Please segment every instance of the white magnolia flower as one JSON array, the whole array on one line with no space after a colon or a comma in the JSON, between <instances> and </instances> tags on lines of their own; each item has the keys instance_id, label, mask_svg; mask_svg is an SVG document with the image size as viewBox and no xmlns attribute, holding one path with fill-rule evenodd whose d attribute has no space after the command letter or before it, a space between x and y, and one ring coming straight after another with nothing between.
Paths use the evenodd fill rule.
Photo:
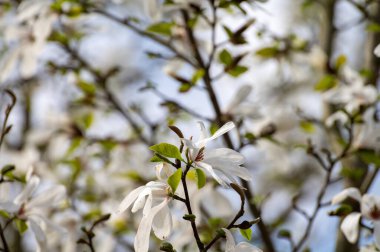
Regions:
<instances>
[{"instance_id":1,"label":"white magnolia flower","mask_svg":"<svg viewBox=\"0 0 380 252\"><path fill-rule=\"evenodd\" d=\"M338 105L343 105L347 112L351 114L359 109L359 107L365 105L369 105L375 102L378 96L378 91L374 86L370 85L365 85L364 80L360 75L348 67L344 67L342 70L342 74L347 84L343 85L343 84L329 90L324 93L324 97L327 102Z\"/></svg>"},{"instance_id":2,"label":"white magnolia flower","mask_svg":"<svg viewBox=\"0 0 380 252\"><path fill-rule=\"evenodd\" d=\"M53 223L44 216L45 211L61 202L65 198L66 190L64 186L58 185L53 186L35 195L35 193L40 184L40 178L32 174L34 169L30 169L28 172L26 177L27 183L24 189L13 201L0 202L0 209L12 213L22 220L25 220L27 224L31 229L35 236L38 244L38 251L48 251L46 246L47 244L47 238L44 231L44 227L49 227L59 232L64 233L63 229Z\"/></svg>"},{"instance_id":3,"label":"white magnolia flower","mask_svg":"<svg viewBox=\"0 0 380 252\"><path fill-rule=\"evenodd\" d=\"M199 122L201 133L200 139L196 142L191 140L182 139L186 147L189 151L190 159L194 162L194 166L204 169L213 176L216 181L225 187L229 187L230 182L237 182L232 176L237 176L245 180L250 180L251 176L248 170L241 166L244 162L244 157L239 153L231 149L225 148L221 148L210 150L206 148L207 143L226 133L235 127L234 122L229 122L224 125L211 136L209 138L205 125L201 122Z\"/></svg>"},{"instance_id":4,"label":"white magnolia flower","mask_svg":"<svg viewBox=\"0 0 380 252\"><path fill-rule=\"evenodd\" d=\"M8 78L17 65L21 75L23 78L30 78L37 72L38 58L42 51L52 30L53 24L57 19L58 15L50 10L51 0L32 0L23 2L18 6L18 11L13 24L10 24L5 31L5 39L11 46L17 40L17 45L12 48L6 57L5 61L0 72L0 80L4 80Z\"/></svg>"},{"instance_id":5,"label":"white magnolia flower","mask_svg":"<svg viewBox=\"0 0 380 252\"><path fill-rule=\"evenodd\" d=\"M380 246L380 197L372 195L366 194L361 197L360 191L356 188L351 187L344 190L335 196L332 200L332 204L336 204L341 203L347 199L350 198L359 202L360 204L361 212L353 212L346 216L341 224L341 230L349 242L356 243L358 239L359 235L360 220L362 216L373 221L374 229L374 238L377 246Z\"/></svg>"},{"instance_id":6,"label":"white magnolia flower","mask_svg":"<svg viewBox=\"0 0 380 252\"><path fill-rule=\"evenodd\" d=\"M117 211L119 213L126 211L132 205L132 214L143 208L143 216L139 225L135 239L134 246L136 252L147 252L149 248L149 244L150 230L152 229L157 237L162 240L167 238L170 234L172 229L172 217L168 205L172 198L168 196L171 189L166 183L160 182L152 181L143 186L139 187L132 191L121 203Z\"/></svg>"},{"instance_id":7,"label":"white magnolia flower","mask_svg":"<svg viewBox=\"0 0 380 252\"><path fill-rule=\"evenodd\" d=\"M246 242L241 242L237 244L236 244L232 234L231 233L228 229L223 228L224 231L226 236L226 247L225 252L262 252L262 250Z\"/></svg>"}]
</instances>

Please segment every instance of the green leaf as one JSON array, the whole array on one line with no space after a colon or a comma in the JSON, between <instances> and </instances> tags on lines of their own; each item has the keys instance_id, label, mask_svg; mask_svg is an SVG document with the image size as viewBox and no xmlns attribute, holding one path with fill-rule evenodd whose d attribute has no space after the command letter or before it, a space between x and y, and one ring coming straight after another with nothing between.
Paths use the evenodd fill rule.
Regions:
<instances>
[{"instance_id":1,"label":"green leaf","mask_svg":"<svg viewBox=\"0 0 380 252\"><path fill-rule=\"evenodd\" d=\"M227 66L231 65L233 62L233 58L231 54L225 49L223 50L219 53L219 58L220 62Z\"/></svg>"},{"instance_id":2,"label":"green leaf","mask_svg":"<svg viewBox=\"0 0 380 252\"><path fill-rule=\"evenodd\" d=\"M372 23L368 24L368 25L366 29L367 29L367 31L378 33L380 32L380 24L376 23Z\"/></svg>"},{"instance_id":3,"label":"green leaf","mask_svg":"<svg viewBox=\"0 0 380 252\"><path fill-rule=\"evenodd\" d=\"M331 75L326 75L315 85L314 89L317 91L325 91L332 88L337 84L337 80L336 80L335 76Z\"/></svg>"},{"instance_id":4,"label":"green leaf","mask_svg":"<svg viewBox=\"0 0 380 252\"><path fill-rule=\"evenodd\" d=\"M246 72L248 69L248 68L244 66L239 66L239 65L233 68L228 70L228 74L236 78L237 77L238 77L242 74Z\"/></svg>"},{"instance_id":5,"label":"green leaf","mask_svg":"<svg viewBox=\"0 0 380 252\"><path fill-rule=\"evenodd\" d=\"M67 157L73 154L75 150L79 147L82 141L82 138L78 137L72 139L71 144L67 151L65 155Z\"/></svg>"},{"instance_id":6,"label":"green leaf","mask_svg":"<svg viewBox=\"0 0 380 252\"><path fill-rule=\"evenodd\" d=\"M192 84L188 83L182 83L178 90L179 92L184 93L189 91L193 86Z\"/></svg>"},{"instance_id":7,"label":"green leaf","mask_svg":"<svg viewBox=\"0 0 380 252\"><path fill-rule=\"evenodd\" d=\"M82 91L86 94L90 95L94 95L96 91L96 88L94 84L86 82L87 81L82 80L78 80L77 83L77 85L81 90Z\"/></svg>"},{"instance_id":8,"label":"green leaf","mask_svg":"<svg viewBox=\"0 0 380 252\"><path fill-rule=\"evenodd\" d=\"M83 124L85 129L89 129L91 126L94 120L94 116L93 113L89 113L85 115L84 115L82 119L83 120Z\"/></svg>"},{"instance_id":9,"label":"green leaf","mask_svg":"<svg viewBox=\"0 0 380 252\"><path fill-rule=\"evenodd\" d=\"M377 154L374 150L366 149L361 149L357 152L358 154L360 159L367 164L373 164L377 167L379 168L380 166L380 155Z\"/></svg>"},{"instance_id":10,"label":"green leaf","mask_svg":"<svg viewBox=\"0 0 380 252\"><path fill-rule=\"evenodd\" d=\"M196 174L196 176L198 189L201 189L206 183L206 176L202 169L197 168L196 170L195 168Z\"/></svg>"},{"instance_id":11,"label":"green leaf","mask_svg":"<svg viewBox=\"0 0 380 252\"><path fill-rule=\"evenodd\" d=\"M250 227L249 229L239 229L242 236L249 241L250 240L251 240L252 235L252 231Z\"/></svg>"},{"instance_id":12,"label":"green leaf","mask_svg":"<svg viewBox=\"0 0 380 252\"><path fill-rule=\"evenodd\" d=\"M196 84L198 81L199 80L203 77L205 73L204 69L197 69L199 70L195 71L193 75L191 80L192 84Z\"/></svg>"},{"instance_id":13,"label":"green leaf","mask_svg":"<svg viewBox=\"0 0 380 252\"><path fill-rule=\"evenodd\" d=\"M146 29L146 31L154 33L157 33L162 35L169 36L171 35L171 31L174 25L173 23L164 22L160 22L160 23L153 24Z\"/></svg>"},{"instance_id":14,"label":"green leaf","mask_svg":"<svg viewBox=\"0 0 380 252\"><path fill-rule=\"evenodd\" d=\"M154 155L150 160L150 162L163 162L164 160L163 159L156 155Z\"/></svg>"},{"instance_id":15,"label":"green leaf","mask_svg":"<svg viewBox=\"0 0 380 252\"><path fill-rule=\"evenodd\" d=\"M173 145L168 143L162 143L151 146L149 149L165 157L178 159L182 161L184 161L179 150L176 146Z\"/></svg>"},{"instance_id":16,"label":"green leaf","mask_svg":"<svg viewBox=\"0 0 380 252\"><path fill-rule=\"evenodd\" d=\"M258 56L265 58L272 58L276 57L279 53L279 49L276 47L267 47L257 50L255 54Z\"/></svg>"},{"instance_id":17,"label":"green leaf","mask_svg":"<svg viewBox=\"0 0 380 252\"><path fill-rule=\"evenodd\" d=\"M172 190L172 193L176 193L175 192L181 180L182 174L182 170L180 167L178 170L169 177L167 181Z\"/></svg>"},{"instance_id":18,"label":"green leaf","mask_svg":"<svg viewBox=\"0 0 380 252\"><path fill-rule=\"evenodd\" d=\"M330 211L327 213L331 216L345 216L351 213L353 210L352 206L345 204L341 204L337 209Z\"/></svg>"},{"instance_id":19,"label":"green leaf","mask_svg":"<svg viewBox=\"0 0 380 252\"><path fill-rule=\"evenodd\" d=\"M17 229L21 235L28 229L28 224L27 226L26 221L19 219L15 219L15 221Z\"/></svg>"},{"instance_id":20,"label":"green leaf","mask_svg":"<svg viewBox=\"0 0 380 252\"><path fill-rule=\"evenodd\" d=\"M0 210L0 216L1 216L5 218L10 218L10 217L9 213L3 210Z\"/></svg>"},{"instance_id":21,"label":"green leaf","mask_svg":"<svg viewBox=\"0 0 380 252\"><path fill-rule=\"evenodd\" d=\"M301 121L300 124L301 129L305 132L311 134L315 132L315 129L314 124L308 121Z\"/></svg>"},{"instance_id":22,"label":"green leaf","mask_svg":"<svg viewBox=\"0 0 380 252\"><path fill-rule=\"evenodd\" d=\"M7 164L9 165L5 165L1 170L1 173L3 176L12 171L16 168L15 167L14 165Z\"/></svg>"},{"instance_id":23,"label":"green leaf","mask_svg":"<svg viewBox=\"0 0 380 252\"><path fill-rule=\"evenodd\" d=\"M291 232L289 230L283 229L278 232L278 237L283 238L290 239L291 237Z\"/></svg>"},{"instance_id":24,"label":"green leaf","mask_svg":"<svg viewBox=\"0 0 380 252\"><path fill-rule=\"evenodd\" d=\"M335 66L337 70L338 68L338 70L343 66L345 65L347 61L347 57L345 55L341 55L336 59Z\"/></svg>"}]
</instances>

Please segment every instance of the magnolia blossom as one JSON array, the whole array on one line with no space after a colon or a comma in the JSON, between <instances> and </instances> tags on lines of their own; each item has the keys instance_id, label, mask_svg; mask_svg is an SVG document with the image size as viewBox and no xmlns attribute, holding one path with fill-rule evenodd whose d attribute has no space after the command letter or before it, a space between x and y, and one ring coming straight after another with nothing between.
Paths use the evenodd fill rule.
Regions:
<instances>
[{"instance_id":1,"label":"magnolia blossom","mask_svg":"<svg viewBox=\"0 0 380 252\"><path fill-rule=\"evenodd\" d=\"M167 183L152 181L143 186L137 188L130 193L121 203L117 211L119 213L126 211L132 205L132 214L143 208L143 216L139 225L135 239L134 246L136 252L147 252L149 248L150 229L152 229L157 237L162 240L167 238L170 234L172 229L172 217L168 205L172 198L168 196L171 190Z\"/></svg>"},{"instance_id":2,"label":"magnolia blossom","mask_svg":"<svg viewBox=\"0 0 380 252\"><path fill-rule=\"evenodd\" d=\"M232 234L231 233L228 229L223 228L224 233L225 231L226 239L226 247L225 252L262 252L262 250L246 242L241 242L237 244L236 244Z\"/></svg>"},{"instance_id":3,"label":"magnolia blossom","mask_svg":"<svg viewBox=\"0 0 380 252\"><path fill-rule=\"evenodd\" d=\"M378 196L366 194L361 197L360 191L356 188L351 187L344 190L335 196L332 200L332 204L336 204L341 203L347 199L350 198L360 203L361 212L353 212L346 216L341 224L341 229L348 241L352 243L356 243L358 239L359 235L360 220L362 216L373 221L374 229L374 236L376 245L380 247L380 197Z\"/></svg>"},{"instance_id":4,"label":"magnolia blossom","mask_svg":"<svg viewBox=\"0 0 380 252\"><path fill-rule=\"evenodd\" d=\"M205 170L213 176L216 181L225 187L229 187L230 182L237 182L232 176L237 176L245 180L250 180L251 176L248 170L241 166L244 162L244 157L239 153L231 149L225 148L221 148L210 150L206 148L207 143L226 133L235 127L234 123L229 122L224 125L211 136L207 137L208 134L204 124L199 122L201 133L200 139L197 141L182 139L189 152L190 159L193 161L195 166Z\"/></svg>"},{"instance_id":5,"label":"magnolia blossom","mask_svg":"<svg viewBox=\"0 0 380 252\"><path fill-rule=\"evenodd\" d=\"M36 195L35 194L40 184L40 178L32 174L34 170L30 169L28 172L26 177L27 183L22 192L12 201L0 202L0 209L14 214L18 219L25 220L28 226L33 232L36 238L38 245L38 251L47 251L46 245L47 243L47 238L43 229L43 228L47 226L62 233L63 229L56 225L46 218L45 211L56 205L64 199L66 192L65 186L57 185L51 187Z\"/></svg>"},{"instance_id":6,"label":"magnolia blossom","mask_svg":"<svg viewBox=\"0 0 380 252\"><path fill-rule=\"evenodd\" d=\"M343 105L346 111L351 114L358 110L360 106L373 104L377 99L378 95L378 91L374 86L370 85L365 85L364 80L360 75L351 69L345 66L342 71L343 77L347 83L346 85L340 85L325 92L324 97L327 102L338 105L338 104Z\"/></svg>"},{"instance_id":7,"label":"magnolia blossom","mask_svg":"<svg viewBox=\"0 0 380 252\"><path fill-rule=\"evenodd\" d=\"M32 0L22 2L19 6L17 15L13 24L10 24L5 31L5 39L10 45L15 39L19 43L10 52L7 56L3 66L0 72L0 80L4 80L9 77L9 76L19 61L19 68L21 76L25 78L29 78L33 76L37 70L37 60L39 55L42 51L51 32L53 24L59 16L56 13L52 12L50 6L52 1L48 0Z\"/></svg>"}]
</instances>

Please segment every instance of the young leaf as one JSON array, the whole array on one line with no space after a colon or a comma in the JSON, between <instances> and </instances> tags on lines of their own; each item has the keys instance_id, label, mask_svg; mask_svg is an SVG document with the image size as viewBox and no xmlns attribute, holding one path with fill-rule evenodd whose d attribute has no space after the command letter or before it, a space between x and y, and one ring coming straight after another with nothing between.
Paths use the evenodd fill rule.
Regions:
<instances>
[{"instance_id":1,"label":"young leaf","mask_svg":"<svg viewBox=\"0 0 380 252\"><path fill-rule=\"evenodd\" d=\"M250 241L252 236L252 232L251 228L247 228L249 229L239 229L242 236L249 241L249 239Z\"/></svg>"},{"instance_id":2,"label":"young leaf","mask_svg":"<svg viewBox=\"0 0 380 252\"><path fill-rule=\"evenodd\" d=\"M172 190L172 193L176 193L175 192L181 180L182 174L182 170L180 167L178 170L169 177L167 181Z\"/></svg>"},{"instance_id":3,"label":"young leaf","mask_svg":"<svg viewBox=\"0 0 380 252\"><path fill-rule=\"evenodd\" d=\"M334 87L337 83L336 78L332 75L328 75L330 74L326 75L315 85L314 89L317 91L325 91Z\"/></svg>"},{"instance_id":4,"label":"young leaf","mask_svg":"<svg viewBox=\"0 0 380 252\"><path fill-rule=\"evenodd\" d=\"M146 31L154 33L157 33L162 35L169 36L171 35L172 26L173 28L174 24L173 23L161 22L162 23L157 23L150 26L146 29Z\"/></svg>"},{"instance_id":5,"label":"young leaf","mask_svg":"<svg viewBox=\"0 0 380 252\"><path fill-rule=\"evenodd\" d=\"M228 74L235 78L240 76L242 74L249 70L248 69L247 67L238 65L233 68L229 70L228 69Z\"/></svg>"},{"instance_id":6,"label":"young leaf","mask_svg":"<svg viewBox=\"0 0 380 252\"><path fill-rule=\"evenodd\" d=\"M373 150L366 149L362 149L358 151L359 158L364 162L367 164L373 164L377 167L380 167L380 155L379 155Z\"/></svg>"},{"instance_id":7,"label":"young leaf","mask_svg":"<svg viewBox=\"0 0 380 252\"><path fill-rule=\"evenodd\" d=\"M305 132L311 134L315 132L315 129L314 124L308 121L301 121L300 124L301 129Z\"/></svg>"},{"instance_id":8,"label":"young leaf","mask_svg":"<svg viewBox=\"0 0 380 252\"><path fill-rule=\"evenodd\" d=\"M179 150L177 147L171 144L165 143L159 143L161 144L157 144L150 147L149 149L165 157L178 159L183 161L183 159Z\"/></svg>"},{"instance_id":9,"label":"young leaf","mask_svg":"<svg viewBox=\"0 0 380 252\"><path fill-rule=\"evenodd\" d=\"M206 176L204 172L203 171L203 170L197 168L196 170L195 168L196 173L197 183L198 189L201 189L206 183Z\"/></svg>"},{"instance_id":10,"label":"young leaf","mask_svg":"<svg viewBox=\"0 0 380 252\"><path fill-rule=\"evenodd\" d=\"M232 64L233 60L233 58L231 54L225 49L223 50L219 53L219 58L220 62L227 66L231 64Z\"/></svg>"},{"instance_id":11,"label":"young leaf","mask_svg":"<svg viewBox=\"0 0 380 252\"><path fill-rule=\"evenodd\" d=\"M20 219L15 219L15 221L17 229L21 235L28 229L28 227L25 221Z\"/></svg>"}]
</instances>

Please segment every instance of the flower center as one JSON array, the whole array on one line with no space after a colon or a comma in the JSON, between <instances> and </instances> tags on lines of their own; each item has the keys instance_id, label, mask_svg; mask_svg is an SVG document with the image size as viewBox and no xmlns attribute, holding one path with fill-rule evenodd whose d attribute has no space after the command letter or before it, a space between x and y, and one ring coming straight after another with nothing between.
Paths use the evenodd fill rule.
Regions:
<instances>
[{"instance_id":1,"label":"flower center","mask_svg":"<svg viewBox=\"0 0 380 252\"><path fill-rule=\"evenodd\" d=\"M375 206L371 209L370 213L370 217L375 220L376 220L380 219L380 209L376 206Z\"/></svg>"},{"instance_id":2,"label":"flower center","mask_svg":"<svg viewBox=\"0 0 380 252\"><path fill-rule=\"evenodd\" d=\"M206 148L202 147L198 152L198 153L194 161L197 162L199 162L203 160L204 158L204 149Z\"/></svg>"}]
</instances>

